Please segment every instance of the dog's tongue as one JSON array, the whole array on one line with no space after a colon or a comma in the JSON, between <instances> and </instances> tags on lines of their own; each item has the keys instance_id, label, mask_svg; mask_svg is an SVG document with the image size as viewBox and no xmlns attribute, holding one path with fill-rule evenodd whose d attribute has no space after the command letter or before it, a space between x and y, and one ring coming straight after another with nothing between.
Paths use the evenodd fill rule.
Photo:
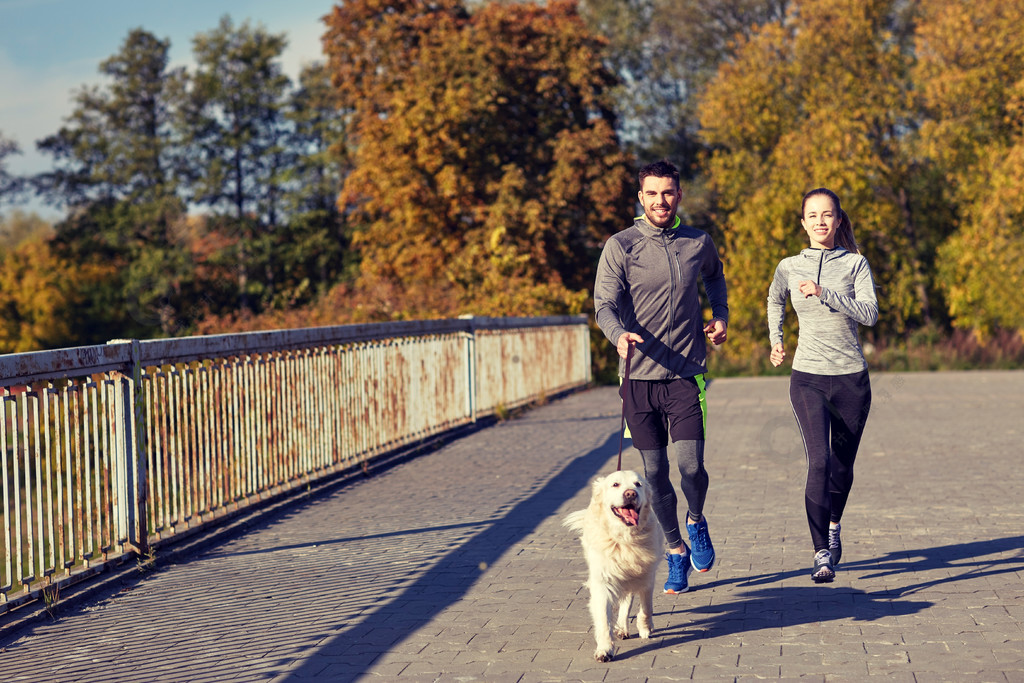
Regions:
<instances>
[{"instance_id":1,"label":"dog's tongue","mask_svg":"<svg viewBox=\"0 0 1024 683\"><path fill-rule=\"evenodd\" d=\"M618 515L629 525L634 527L638 522L638 512L634 508L628 507L617 508Z\"/></svg>"}]
</instances>

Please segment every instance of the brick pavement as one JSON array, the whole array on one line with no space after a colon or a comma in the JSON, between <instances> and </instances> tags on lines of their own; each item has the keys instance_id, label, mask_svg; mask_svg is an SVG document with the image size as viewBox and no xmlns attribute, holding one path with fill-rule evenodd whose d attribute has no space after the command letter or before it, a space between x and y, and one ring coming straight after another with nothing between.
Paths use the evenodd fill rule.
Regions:
<instances>
[{"instance_id":1,"label":"brick pavement","mask_svg":"<svg viewBox=\"0 0 1024 683\"><path fill-rule=\"evenodd\" d=\"M875 375L874 404L857 465L857 479L844 522L844 559L834 584L818 586L809 581L810 547L802 507L803 459L788 403L787 378L721 379L710 385L708 464L711 482L707 513L720 562L710 573L692 576L693 591L679 596L655 595L655 635L650 641L623 640L613 663L593 662L584 564L577 540L560 526L565 513L585 506L589 479L615 468L619 407L613 387L574 394L378 474L270 515L224 544L158 566L86 604L8 632L0 642L0 669L4 680L57 681L632 681L788 679L843 681L877 676L899 681L1024 681L1024 479L1020 467L1024 409L1024 371ZM623 466L641 468L638 453L627 447Z\"/></svg>"}]
</instances>

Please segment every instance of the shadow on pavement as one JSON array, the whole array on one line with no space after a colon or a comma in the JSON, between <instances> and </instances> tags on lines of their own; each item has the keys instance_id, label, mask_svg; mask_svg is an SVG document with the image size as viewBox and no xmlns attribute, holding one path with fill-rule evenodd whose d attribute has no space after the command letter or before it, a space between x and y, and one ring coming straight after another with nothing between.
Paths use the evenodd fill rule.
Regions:
<instances>
[{"instance_id":1,"label":"shadow on pavement","mask_svg":"<svg viewBox=\"0 0 1024 683\"><path fill-rule=\"evenodd\" d=\"M976 542L889 553L881 557L842 564L839 570L856 570L864 580L905 573L919 573L940 570L937 578L876 591L868 591L840 586L816 586L809 583L809 571L800 570L757 575L744 580L721 580L702 585L701 590L730 584L740 587L766 586L735 595L729 601L680 610L656 611L654 639L648 643L619 653L616 658L625 660L637 655L702 639L719 638L769 628L790 627L810 623L849 619L868 622L887 617L911 615L933 606L933 602L922 600L905 600L901 598L938 585L1024 571L1024 535ZM776 586L786 579L807 579L808 586ZM1016 556L993 558L987 556L1015 552Z\"/></svg>"},{"instance_id":2,"label":"shadow on pavement","mask_svg":"<svg viewBox=\"0 0 1024 683\"><path fill-rule=\"evenodd\" d=\"M330 671L330 680L354 680L371 665L378 655L395 646L436 615L459 600L480 576L481 566L493 564L516 542L530 535L537 526L552 516L566 501L579 493L618 450L618 434L614 432L603 445L573 460L534 493L511 507L505 515L487 523L487 527L458 546L398 593L335 635L319 644L320 651L344 652L344 669L351 673L347 676L339 671ZM307 662L289 671L288 678L314 678L323 673L324 663ZM396 630L388 620L387 606L395 603L403 605L402 627Z\"/></svg>"},{"instance_id":3,"label":"shadow on pavement","mask_svg":"<svg viewBox=\"0 0 1024 683\"><path fill-rule=\"evenodd\" d=\"M849 588L834 590L812 585L797 587L779 586L749 591L734 597L726 603L698 606L683 611L656 615L654 639L640 647L620 653L616 658L624 660L643 653L693 642L700 639L721 638L763 629L791 627L806 624L853 618L858 621L872 621L880 618L913 614L931 606L931 601L894 601L892 595L886 592L876 594ZM681 623L666 625L666 620L675 619Z\"/></svg>"},{"instance_id":4,"label":"shadow on pavement","mask_svg":"<svg viewBox=\"0 0 1024 683\"><path fill-rule=\"evenodd\" d=\"M1007 573L1019 573L1024 571L1024 536L1009 537L922 549L889 553L881 558L849 563L841 566L862 571L865 579L869 579L908 572L918 573L934 570L945 570L942 574L933 579L895 588L890 592L899 596L912 594L918 591L943 584ZM986 558L991 555L1013 552L1017 554L1010 557Z\"/></svg>"},{"instance_id":5,"label":"shadow on pavement","mask_svg":"<svg viewBox=\"0 0 1024 683\"><path fill-rule=\"evenodd\" d=\"M622 653L616 658L627 659L635 655L704 638L715 638L768 628L790 627L808 623L847 619L866 622L888 617L910 615L933 606L933 602L921 600L905 600L901 598L938 585L1024 571L1024 535L969 543L890 553L882 557L841 564L840 570L858 570L864 580L905 573L920 573L940 570L937 578L876 591L867 591L838 586L773 586L743 592L726 602L693 607L684 611L656 612L655 641ZM800 570L758 575L745 580L712 582L700 588L705 589L718 585L733 584L740 587L780 584L783 580L808 578L809 572ZM995 558L987 556L1015 552L1016 556ZM665 626L665 621L679 618L682 623Z\"/></svg>"},{"instance_id":6,"label":"shadow on pavement","mask_svg":"<svg viewBox=\"0 0 1024 683\"><path fill-rule=\"evenodd\" d=\"M944 570L936 578L904 586L895 586L884 593L891 598L911 594L924 589L948 583L1007 573L1018 573L1024 570L1024 536L1014 536L961 544L954 544L921 549L891 552L881 557L841 563L838 571L853 570L861 572L865 580L911 572L919 573L937 570ZM801 576L807 572L780 572L758 575L735 584L739 586L753 586L776 583L783 579ZM1017 551L1016 556L987 559L991 555L1009 553Z\"/></svg>"}]
</instances>

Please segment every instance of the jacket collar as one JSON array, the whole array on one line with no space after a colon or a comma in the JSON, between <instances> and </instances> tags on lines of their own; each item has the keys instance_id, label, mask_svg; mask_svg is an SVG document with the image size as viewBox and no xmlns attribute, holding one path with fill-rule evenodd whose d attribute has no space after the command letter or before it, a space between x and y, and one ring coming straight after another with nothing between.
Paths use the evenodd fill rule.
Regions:
<instances>
[{"instance_id":1,"label":"jacket collar","mask_svg":"<svg viewBox=\"0 0 1024 683\"><path fill-rule=\"evenodd\" d=\"M638 228L646 237L654 237L668 235L680 227L681 223L680 217L676 215L673 225L669 228L659 228L652 225L646 220L646 216L642 214L634 219L634 226Z\"/></svg>"}]
</instances>

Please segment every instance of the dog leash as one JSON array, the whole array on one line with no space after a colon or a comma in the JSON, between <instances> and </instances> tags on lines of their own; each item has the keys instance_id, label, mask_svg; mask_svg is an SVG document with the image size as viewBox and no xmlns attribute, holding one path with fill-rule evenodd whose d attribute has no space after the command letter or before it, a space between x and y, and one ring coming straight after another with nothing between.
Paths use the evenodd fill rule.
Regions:
<instances>
[{"instance_id":1,"label":"dog leash","mask_svg":"<svg viewBox=\"0 0 1024 683\"><path fill-rule=\"evenodd\" d=\"M625 365L623 383L622 413L621 414L619 447L617 469L616 471L621 471L621 466L624 436L625 426L625 403L627 394L626 390L629 379L630 371L630 362L634 346L631 341L628 346L627 354L625 360Z\"/></svg>"}]
</instances>

